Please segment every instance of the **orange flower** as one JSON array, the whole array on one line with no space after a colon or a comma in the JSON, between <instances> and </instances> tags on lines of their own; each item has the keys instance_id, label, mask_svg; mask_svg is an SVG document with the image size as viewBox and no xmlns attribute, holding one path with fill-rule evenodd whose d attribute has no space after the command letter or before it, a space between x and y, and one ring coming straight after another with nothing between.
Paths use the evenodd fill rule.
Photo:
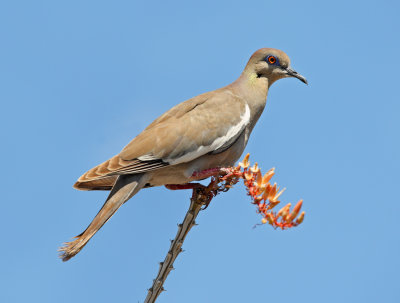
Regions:
<instances>
[{"instance_id":1,"label":"orange flower","mask_svg":"<svg viewBox=\"0 0 400 303\"><path fill-rule=\"evenodd\" d=\"M270 183L268 183L265 187L263 194L263 196L262 196L264 201L268 200L272 187Z\"/></svg>"},{"instance_id":2,"label":"orange flower","mask_svg":"<svg viewBox=\"0 0 400 303\"><path fill-rule=\"evenodd\" d=\"M244 174L245 179L248 181L252 180L253 176L254 175L250 172L247 172L247 170Z\"/></svg>"},{"instance_id":3,"label":"orange flower","mask_svg":"<svg viewBox=\"0 0 400 303\"><path fill-rule=\"evenodd\" d=\"M269 194L268 199L271 200L275 197L276 194L278 189L277 190L277 185L275 182L271 189Z\"/></svg>"},{"instance_id":4,"label":"orange flower","mask_svg":"<svg viewBox=\"0 0 400 303\"><path fill-rule=\"evenodd\" d=\"M271 179L275 173L275 168L271 168L263 177L262 183L264 184L268 184Z\"/></svg>"},{"instance_id":5,"label":"orange flower","mask_svg":"<svg viewBox=\"0 0 400 303\"><path fill-rule=\"evenodd\" d=\"M304 210L300 215L296 221L296 224L301 224L303 222L305 214Z\"/></svg>"},{"instance_id":6,"label":"orange flower","mask_svg":"<svg viewBox=\"0 0 400 303\"><path fill-rule=\"evenodd\" d=\"M282 211L281 215L283 220L287 221L286 220L286 218L290 211L291 203L289 203L281 209Z\"/></svg>"},{"instance_id":7,"label":"orange flower","mask_svg":"<svg viewBox=\"0 0 400 303\"><path fill-rule=\"evenodd\" d=\"M269 224L273 225L274 223L274 218L272 214L271 213L267 213L266 218Z\"/></svg>"},{"instance_id":8,"label":"orange flower","mask_svg":"<svg viewBox=\"0 0 400 303\"><path fill-rule=\"evenodd\" d=\"M302 206L302 199L297 203L290 213L291 202L280 209L277 213L273 212L273 208L280 203L279 199L285 190L284 187L281 191L275 182L272 186L270 182L275 172L275 168L271 169L263 176L257 162L250 168L249 155L248 153L243 160L238 166L231 168L227 168L225 174L220 176L211 186L210 190L213 196L217 195L220 191L225 191L232 187L239 179L243 179L248 193L252 199L252 203L257 206L257 212L262 215L262 224L270 223L271 227L285 229L297 226L303 222L305 213L303 212L298 216Z\"/></svg>"},{"instance_id":9,"label":"orange flower","mask_svg":"<svg viewBox=\"0 0 400 303\"><path fill-rule=\"evenodd\" d=\"M249 159L250 154L248 153L243 160L243 162L239 162L239 166L245 169L249 167L250 164Z\"/></svg>"},{"instance_id":10,"label":"orange flower","mask_svg":"<svg viewBox=\"0 0 400 303\"><path fill-rule=\"evenodd\" d=\"M260 171L259 166L258 168L258 163L257 162L253 165L254 166L249 169L254 173L256 173Z\"/></svg>"},{"instance_id":11,"label":"orange flower","mask_svg":"<svg viewBox=\"0 0 400 303\"><path fill-rule=\"evenodd\" d=\"M296 218L299 213L302 206L302 202L304 201L300 200L295 206L287 221L290 223L291 222Z\"/></svg>"},{"instance_id":12,"label":"orange flower","mask_svg":"<svg viewBox=\"0 0 400 303\"><path fill-rule=\"evenodd\" d=\"M281 202L279 201L270 201L268 208L268 210L271 210Z\"/></svg>"},{"instance_id":13,"label":"orange flower","mask_svg":"<svg viewBox=\"0 0 400 303\"><path fill-rule=\"evenodd\" d=\"M283 188L280 192L273 197L269 199L271 203L278 203L281 201L278 201L278 199L286 189L287 188ZM279 189L278 187L277 192Z\"/></svg>"}]
</instances>

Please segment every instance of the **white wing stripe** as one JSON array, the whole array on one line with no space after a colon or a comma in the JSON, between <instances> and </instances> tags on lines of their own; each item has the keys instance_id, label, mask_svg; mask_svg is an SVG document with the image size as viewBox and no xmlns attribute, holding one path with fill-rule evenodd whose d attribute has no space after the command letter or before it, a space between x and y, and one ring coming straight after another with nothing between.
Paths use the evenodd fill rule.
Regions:
<instances>
[{"instance_id":1,"label":"white wing stripe","mask_svg":"<svg viewBox=\"0 0 400 303\"><path fill-rule=\"evenodd\" d=\"M207 146L200 146L194 151L187 153L182 156L178 158L168 159L163 159L163 161L167 162L172 165L188 162L195 159L208 153L216 150L220 148L227 142L236 136L240 134L243 129L249 124L250 120L250 110L248 105L246 103L245 112L241 117L241 121L237 124L231 127L225 135L225 136L217 138L213 141L211 145Z\"/></svg>"},{"instance_id":2,"label":"white wing stripe","mask_svg":"<svg viewBox=\"0 0 400 303\"><path fill-rule=\"evenodd\" d=\"M159 159L150 154L146 155L144 155L137 158L138 160L142 161L146 161L159 160Z\"/></svg>"}]
</instances>

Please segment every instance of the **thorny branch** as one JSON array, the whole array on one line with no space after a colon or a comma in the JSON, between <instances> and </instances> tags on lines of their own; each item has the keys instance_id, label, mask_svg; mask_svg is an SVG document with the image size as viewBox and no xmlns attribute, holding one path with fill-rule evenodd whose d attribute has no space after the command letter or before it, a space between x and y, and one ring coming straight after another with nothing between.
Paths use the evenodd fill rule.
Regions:
<instances>
[{"instance_id":1,"label":"thorny branch","mask_svg":"<svg viewBox=\"0 0 400 303\"><path fill-rule=\"evenodd\" d=\"M299 215L302 204L302 199L297 203L291 212L290 210L291 202L275 213L272 209L280 203L278 199L285 189L280 191L275 182L272 186L270 182L275 170L271 169L263 176L260 169L256 163L250 168L249 153L237 167L223 168L221 169L218 176L212 177L210 184L206 186L199 185L198 187L194 188L189 208L182 223L178 225L178 231L163 262L161 262L157 277L153 280L153 284L149 291L144 303L154 303L160 294L164 290L163 286L171 270L174 269L173 265L176 258L182 250L183 242L191 228L196 225L195 221L200 210L206 208L212 199L214 197L221 192L226 192L242 178L253 204L257 206L257 212L262 215L262 225L267 223L276 228L281 228L282 230L297 226L303 222L305 213L304 211Z\"/></svg>"},{"instance_id":2,"label":"thorny branch","mask_svg":"<svg viewBox=\"0 0 400 303\"><path fill-rule=\"evenodd\" d=\"M190 206L182 223L178 225L178 231L174 240L172 240L170 248L163 262L160 262L160 267L157 276L153 281L152 287L148 290L148 294L145 300L145 303L151 303L155 302L160 293L164 290L163 285L173 267L174 261L182 250L183 241L192 227L196 224L195 220L202 207L210 202L212 197L207 192L207 187L194 188Z\"/></svg>"}]
</instances>

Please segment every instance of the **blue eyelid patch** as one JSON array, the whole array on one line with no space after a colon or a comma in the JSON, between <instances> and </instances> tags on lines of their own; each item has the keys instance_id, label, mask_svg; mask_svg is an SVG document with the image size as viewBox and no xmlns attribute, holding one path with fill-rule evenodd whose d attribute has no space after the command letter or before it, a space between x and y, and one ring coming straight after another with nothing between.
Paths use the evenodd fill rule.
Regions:
<instances>
[{"instance_id":1,"label":"blue eyelid patch","mask_svg":"<svg viewBox=\"0 0 400 303\"><path fill-rule=\"evenodd\" d=\"M276 57L272 55L268 55L265 59L266 62L271 65L279 65L277 66L281 65L279 63L279 59ZM269 57L274 57L276 60L277 61L273 64L272 64L268 61Z\"/></svg>"}]
</instances>

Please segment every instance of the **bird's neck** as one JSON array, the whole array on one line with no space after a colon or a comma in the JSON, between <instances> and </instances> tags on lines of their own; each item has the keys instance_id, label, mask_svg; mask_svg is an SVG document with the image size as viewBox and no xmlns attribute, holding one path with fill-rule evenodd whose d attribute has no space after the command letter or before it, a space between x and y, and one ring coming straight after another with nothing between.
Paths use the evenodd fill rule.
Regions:
<instances>
[{"instance_id":1,"label":"bird's neck","mask_svg":"<svg viewBox=\"0 0 400 303\"><path fill-rule=\"evenodd\" d=\"M251 114L251 119L252 123L250 132L261 115L265 107L269 87L268 83L268 79L264 77L257 77L258 74L244 71L240 77L236 81L230 85L230 89L240 96L246 101L249 106Z\"/></svg>"},{"instance_id":2,"label":"bird's neck","mask_svg":"<svg viewBox=\"0 0 400 303\"><path fill-rule=\"evenodd\" d=\"M258 77L256 73L245 70L239 78L231 85L234 90L236 90L239 95L243 96L251 108L253 107L256 111L262 110L265 106L269 87L268 79L264 77Z\"/></svg>"},{"instance_id":3,"label":"bird's neck","mask_svg":"<svg viewBox=\"0 0 400 303\"><path fill-rule=\"evenodd\" d=\"M268 91L269 85L270 87L268 78L264 77L258 77L257 72L249 71L245 70L241 75L235 82L236 86L240 89L243 94L256 99L266 99Z\"/></svg>"}]
</instances>

